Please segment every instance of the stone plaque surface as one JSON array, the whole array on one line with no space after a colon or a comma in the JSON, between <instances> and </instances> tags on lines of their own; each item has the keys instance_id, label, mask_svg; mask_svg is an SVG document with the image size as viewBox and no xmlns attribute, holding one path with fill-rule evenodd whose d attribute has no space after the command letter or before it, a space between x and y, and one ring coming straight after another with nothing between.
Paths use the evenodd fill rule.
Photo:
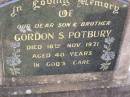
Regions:
<instances>
[{"instance_id":1,"label":"stone plaque surface","mask_svg":"<svg viewBox=\"0 0 130 97\"><path fill-rule=\"evenodd\" d=\"M120 47L123 36L123 31L125 20L127 13L127 1L123 0L18 0L8 0L5 2L1 3L0 14L0 28L2 43L2 58L4 59L2 67L4 76L9 77L36 76L34 75L45 75L68 74L83 73L94 72L98 72L114 70L116 64L116 60L119 54Z\"/></svg>"}]
</instances>

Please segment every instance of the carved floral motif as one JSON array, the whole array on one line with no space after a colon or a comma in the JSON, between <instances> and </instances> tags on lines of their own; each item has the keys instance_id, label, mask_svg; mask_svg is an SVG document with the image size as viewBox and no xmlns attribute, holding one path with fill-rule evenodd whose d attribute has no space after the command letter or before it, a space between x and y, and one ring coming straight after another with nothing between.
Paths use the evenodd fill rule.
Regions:
<instances>
[{"instance_id":1,"label":"carved floral motif","mask_svg":"<svg viewBox=\"0 0 130 97\"><path fill-rule=\"evenodd\" d=\"M9 57L7 57L6 62L7 66L8 64L9 71L11 75L16 76L20 74L21 74L20 71L19 65L20 65L22 61L21 61L20 56L19 52L20 54L20 48L19 50L20 44L20 42L14 42L10 44L10 46L13 50L12 55Z\"/></svg>"},{"instance_id":2,"label":"carved floral motif","mask_svg":"<svg viewBox=\"0 0 130 97\"><path fill-rule=\"evenodd\" d=\"M103 53L101 57L102 60L106 62L102 63L100 69L104 71L108 69L109 69L109 67L111 64L111 59L112 61L115 57L115 52L113 51L111 51L111 46L114 41L115 41L114 37L107 37L109 38L105 38L105 41Z\"/></svg>"}]
</instances>

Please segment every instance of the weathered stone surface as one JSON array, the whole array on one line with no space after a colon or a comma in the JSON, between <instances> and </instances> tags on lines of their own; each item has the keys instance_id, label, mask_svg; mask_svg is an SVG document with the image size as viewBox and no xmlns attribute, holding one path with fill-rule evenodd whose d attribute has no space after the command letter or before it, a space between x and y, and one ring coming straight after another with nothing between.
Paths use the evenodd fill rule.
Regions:
<instances>
[{"instance_id":1,"label":"weathered stone surface","mask_svg":"<svg viewBox=\"0 0 130 97\"><path fill-rule=\"evenodd\" d=\"M36 88L42 87L43 91L42 89L43 94L40 94L24 95L21 96L19 95L13 97L130 97L130 84L129 86L130 78L130 72L129 74L128 69L130 66L130 32L129 34L130 28L130 17L128 16L124 38L124 40L122 46L121 53L118 63L117 70L114 75L115 76L111 76L111 77L107 75L108 78L107 82L99 82L97 81L93 82L91 81L89 82L73 83L74 85L72 85L72 84L71 82L65 85L67 87L63 87L63 82L64 84L66 83L61 81L61 80L55 85L47 85L35 86L35 85L32 87L28 86L20 87L15 87L15 82L13 87L4 87L0 89L0 93L1 95L0 97L10 97L12 96L8 95L11 91L15 90L19 90L19 92L20 94L20 91L25 92L26 92L25 89ZM49 89L51 91L52 90L56 90L55 93L47 93ZM64 91L58 92L60 88L61 89L65 89L64 88L68 89ZM76 81L76 80L78 77L77 75L77 77L73 77L72 80ZM72 87L75 88L75 90L74 91L69 91L69 89L71 90ZM88 85L93 85L93 87L91 88L87 88L90 86ZM55 79L55 77L53 77L49 79ZM82 78L80 74L79 76L79 78ZM125 78L125 80L120 80L123 78ZM49 87L54 87L50 89ZM129 16L130 14L130 12L129 10ZM97 87L94 88L94 86L95 86ZM106 77L106 75L103 76ZM76 86L74 87L73 86L75 85ZM36 89L37 91L39 90L37 89ZM114 82L113 80L114 78ZM45 91L44 89L45 87ZM21 94L23 94L22 92ZM48 90L47 89L48 87Z\"/></svg>"},{"instance_id":2,"label":"weathered stone surface","mask_svg":"<svg viewBox=\"0 0 130 97\"><path fill-rule=\"evenodd\" d=\"M17 96L19 95L15 96L0 96L1 97L130 97L130 87L129 85L127 86L120 87L116 88L118 87L108 88L110 89L102 88L97 88L90 90L92 89L88 90L82 90L76 91L62 92L51 93L43 94L37 94L25 95Z\"/></svg>"},{"instance_id":3,"label":"weathered stone surface","mask_svg":"<svg viewBox=\"0 0 130 97\"><path fill-rule=\"evenodd\" d=\"M125 27L124 33L125 31L124 38L122 44L122 46L119 59L118 60L117 71L115 72L115 76L118 80L119 77L119 79L124 77L124 78L129 76L129 71L128 71L130 67L130 32L129 34L130 28L130 6L129 8L127 20Z\"/></svg>"}]
</instances>

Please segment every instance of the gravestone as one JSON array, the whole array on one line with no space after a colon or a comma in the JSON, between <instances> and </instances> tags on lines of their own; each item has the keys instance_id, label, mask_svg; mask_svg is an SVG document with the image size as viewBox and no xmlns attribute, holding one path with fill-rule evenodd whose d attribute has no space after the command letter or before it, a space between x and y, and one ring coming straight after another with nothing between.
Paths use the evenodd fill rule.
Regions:
<instances>
[{"instance_id":1,"label":"gravestone","mask_svg":"<svg viewBox=\"0 0 130 97\"><path fill-rule=\"evenodd\" d=\"M64 77L65 75L70 76L65 80L69 81L72 75L92 74L101 73L110 73L115 70L115 68L121 45L124 33L123 33L125 21L127 14L128 6L128 2L123 0L75 0L9 0L3 1L0 5L0 19L1 45L2 46L1 53L2 64L1 66L3 85L14 85L14 83L18 85L24 85L40 84L48 82L45 78L49 79L62 76L60 79Z\"/></svg>"}]
</instances>

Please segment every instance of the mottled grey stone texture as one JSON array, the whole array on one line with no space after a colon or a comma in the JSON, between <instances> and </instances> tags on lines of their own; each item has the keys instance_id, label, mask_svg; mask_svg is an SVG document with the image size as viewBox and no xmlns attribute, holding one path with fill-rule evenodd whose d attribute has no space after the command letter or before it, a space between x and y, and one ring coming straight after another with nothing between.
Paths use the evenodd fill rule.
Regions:
<instances>
[{"instance_id":1,"label":"mottled grey stone texture","mask_svg":"<svg viewBox=\"0 0 130 97\"><path fill-rule=\"evenodd\" d=\"M75 87L75 90L71 91L73 90L67 91L67 90L62 92L58 92L58 91L54 93L55 92L47 93L47 90L46 93L38 94L27 95L11 96L7 94L14 89L19 90L21 89L17 87L16 89L15 85L15 83L13 88L10 87L0 88L0 92L1 96L0 97L130 97L130 72L128 70L130 66L130 11L129 9L129 14L125 28L125 33L123 42L118 63L117 69L113 75L114 75L113 78L107 78L108 77L110 76L106 75L108 76L103 75L108 79L107 82L101 82L101 83L97 81L93 82L92 81L86 82L79 83L77 84L76 82L72 84L73 83L69 83L66 85L61 85L63 84L62 82L58 84L54 85L47 85L32 87L34 88L41 87L45 88L49 87L55 89L53 90L57 90L57 88L62 89L67 88L68 86L68 90L70 88L71 90L72 86L76 86ZM25 87L20 87L24 89L23 90L28 88L28 86ZM92 88L88 88L89 86L89 85L93 86ZM76 78L75 76L74 80ZM64 86L65 86L67 87L63 87ZM88 83L90 82L90 84ZM95 89L94 87L95 85ZM49 91L49 88L48 89ZM79 89L76 89L77 88ZM44 93L44 90L43 91Z\"/></svg>"},{"instance_id":2,"label":"mottled grey stone texture","mask_svg":"<svg viewBox=\"0 0 130 97\"><path fill-rule=\"evenodd\" d=\"M118 80L119 77L119 79L124 77L124 78L128 76L130 76L128 71L130 68L130 7L129 7L127 20L125 26L124 34L124 38L122 44L122 46L119 59L118 60L117 71L115 72L115 76Z\"/></svg>"},{"instance_id":3,"label":"mottled grey stone texture","mask_svg":"<svg viewBox=\"0 0 130 97\"><path fill-rule=\"evenodd\" d=\"M5 96L8 97L130 97L130 86L123 86L125 87L111 88L110 89L98 88L94 89L90 90L92 89L88 90L73 91L65 92L50 93L46 94L37 94L29 95L15 96ZM1 97L6 97L4 96L0 96Z\"/></svg>"}]
</instances>

